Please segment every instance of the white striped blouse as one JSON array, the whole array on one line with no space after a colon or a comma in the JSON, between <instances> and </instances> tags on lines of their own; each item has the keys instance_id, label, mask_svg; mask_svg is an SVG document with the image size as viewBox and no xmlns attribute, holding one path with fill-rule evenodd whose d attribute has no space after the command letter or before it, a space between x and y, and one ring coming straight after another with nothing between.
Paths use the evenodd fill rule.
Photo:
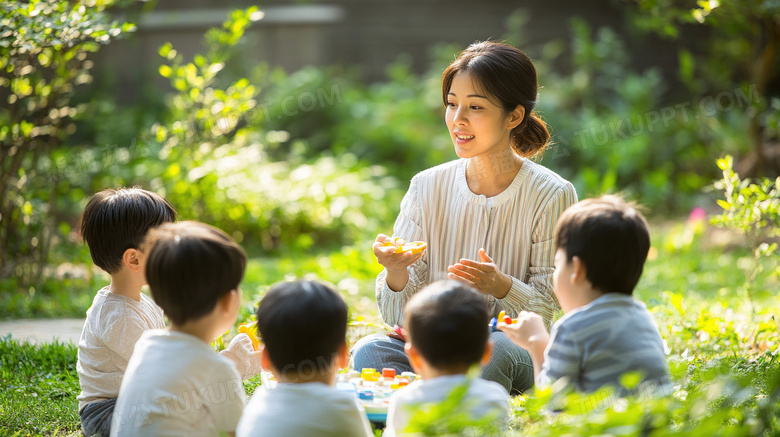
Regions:
<instances>
[{"instance_id":1,"label":"white striped blouse","mask_svg":"<svg viewBox=\"0 0 780 437\"><path fill-rule=\"evenodd\" d=\"M541 315L549 326L559 305L552 289L553 260L555 251L554 232L557 220L564 210L578 201L573 185L550 170L527 159L508 188L494 197L473 194L468 186L465 174L467 159L459 159L425 170L414 177L401 203L401 210L394 226L394 235L408 241L427 241L427 248L422 257L408 268L409 280L402 290L395 292L386 285L386 269L376 279L376 299L382 319L389 325L403 324L403 310L408 299L426 285L440 279L447 279L448 267L463 258L479 261L478 250L483 247L502 272L512 277L512 287L502 300L485 294L490 314L494 316L501 310L514 317L521 310L533 311Z\"/></svg>"}]
</instances>

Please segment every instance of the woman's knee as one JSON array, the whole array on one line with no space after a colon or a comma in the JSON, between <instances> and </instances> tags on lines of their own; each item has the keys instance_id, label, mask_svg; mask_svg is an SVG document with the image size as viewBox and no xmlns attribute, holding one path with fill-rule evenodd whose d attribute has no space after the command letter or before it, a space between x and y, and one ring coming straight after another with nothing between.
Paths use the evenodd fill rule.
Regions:
<instances>
[{"instance_id":1,"label":"woman's knee","mask_svg":"<svg viewBox=\"0 0 780 437\"><path fill-rule=\"evenodd\" d=\"M376 335L368 336L358 341L351 350L353 368L357 369L366 368L371 368L380 369L384 367L394 367L398 372L411 370L406 356L404 350L404 343L399 340L393 339L384 335L378 334Z\"/></svg>"},{"instance_id":2,"label":"woman's knee","mask_svg":"<svg viewBox=\"0 0 780 437\"><path fill-rule=\"evenodd\" d=\"M364 337L358 340L352 347L350 353L353 355L367 346L370 348L375 346L376 341L381 341L383 336L380 334L373 334Z\"/></svg>"},{"instance_id":3,"label":"woman's knee","mask_svg":"<svg viewBox=\"0 0 780 437\"><path fill-rule=\"evenodd\" d=\"M490 335L490 340L493 344L493 350L490 361L483 370L483 378L495 381L503 385L511 395L521 393L533 386L533 364L528 352L514 344L502 332L497 332Z\"/></svg>"},{"instance_id":4,"label":"woman's knee","mask_svg":"<svg viewBox=\"0 0 780 437\"><path fill-rule=\"evenodd\" d=\"M495 332L490 334L489 340L493 343L493 351L491 357L491 363L495 360L498 362L505 362L516 365L520 365L533 366L530 355L526 350L516 345L502 332Z\"/></svg>"}]
</instances>

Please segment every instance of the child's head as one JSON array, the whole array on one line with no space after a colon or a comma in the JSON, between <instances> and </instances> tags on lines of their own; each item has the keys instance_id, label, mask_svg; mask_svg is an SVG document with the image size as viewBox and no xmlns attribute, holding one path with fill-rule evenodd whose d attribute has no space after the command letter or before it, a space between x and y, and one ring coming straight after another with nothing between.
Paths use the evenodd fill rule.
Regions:
<instances>
[{"instance_id":1,"label":"child's head","mask_svg":"<svg viewBox=\"0 0 780 437\"><path fill-rule=\"evenodd\" d=\"M244 250L224 232L212 226L196 222L166 223L150 231L147 241L148 257L146 264L146 275L153 298L162 309L173 325L180 326L211 314L217 309L224 306L226 329L234 323L240 303L239 285L243 277L247 260Z\"/></svg>"},{"instance_id":2,"label":"child's head","mask_svg":"<svg viewBox=\"0 0 780 437\"><path fill-rule=\"evenodd\" d=\"M125 264L136 262L142 250L141 246L149 229L166 222L176 221L176 212L166 199L155 193L136 188L107 189L93 195L88 202L82 217L81 233L88 246L94 263L109 274L114 274L120 271Z\"/></svg>"},{"instance_id":3,"label":"child's head","mask_svg":"<svg viewBox=\"0 0 780 437\"><path fill-rule=\"evenodd\" d=\"M283 381L303 383L318 380L331 380L335 379L334 366L342 367L346 365L346 332L348 321L348 307L342 296L333 288L324 284L312 281L296 281L279 284L271 288L261 300L256 313L258 332L264 345L263 358L264 367L273 369Z\"/></svg>"},{"instance_id":4,"label":"child's head","mask_svg":"<svg viewBox=\"0 0 780 437\"><path fill-rule=\"evenodd\" d=\"M584 200L568 208L558 220L556 231L556 271L554 275L558 294L558 276L571 267L573 276L579 268L592 289L601 293L619 293L631 295L641 275L650 246L650 239L646 221L640 212L632 205L612 194L597 198Z\"/></svg>"},{"instance_id":5,"label":"child's head","mask_svg":"<svg viewBox=\"0 0 780 437\"><path fill-rule=\"evenodd\" d=\"M489 352L488 340L489 332L488 324L489 320L486 304L483 297L474 289L457 281L445 280L436 282L426 287L411 298L405 308L405 329L407 333L407 352L411 355L419 355L426 364L440 373L465 373L472 365L480 363Z\"/></svg>"},{"instance_id":6,"label":"child's head","mask_svg":"<svg viewBox=\"0 0 780 437\"><path fill-rule=\"evenodd\" d=\"M445 107L450 106L448 100L455 77L461 75L469 75L478 91L490 101L502 108L505 116L522 107L522 120L510 133L510 144L515 153L523 157L531 157L544 151L550 138L546 125L533 111L538 101L538 86L536 69L529 57L517 48L498 42L487 41L473 43L452 62L442 75L442 93Z\"/></svg>"}]
</instances>

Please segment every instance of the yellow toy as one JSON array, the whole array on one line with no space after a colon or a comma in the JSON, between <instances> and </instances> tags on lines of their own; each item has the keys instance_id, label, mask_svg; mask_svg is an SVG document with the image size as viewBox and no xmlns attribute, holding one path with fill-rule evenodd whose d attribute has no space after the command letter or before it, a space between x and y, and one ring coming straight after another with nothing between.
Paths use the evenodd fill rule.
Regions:
<instances>
[{"instance_id":1,"label":"yellow toy","mask_svg":"<svg viewBox=\"0 0 780 437\"><path fill-rule=\"evenodd\" d=\"M256 322L249 323L244 323L238 327L238 333L246 333L249 337L251 339L254 350L258 350L259 344L259 340L256 334Z\"/></svg>"}]
</instances>

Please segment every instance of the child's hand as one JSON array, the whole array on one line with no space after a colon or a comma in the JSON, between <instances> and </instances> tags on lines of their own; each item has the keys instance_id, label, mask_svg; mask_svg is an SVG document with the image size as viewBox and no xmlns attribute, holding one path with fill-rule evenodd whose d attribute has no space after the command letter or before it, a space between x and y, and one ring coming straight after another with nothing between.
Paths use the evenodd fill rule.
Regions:
<instances>
[{"instance_id":1,"label":"child's hand","mask_svg":"<svg viewBox=\"0 0 780 437\"><path fill-rule=\"evenodd\" d=\"M253 343L249 336L245 333L238 333L231 341L226 349L219 353L233 361L242 379L248 379L260 373L261 369L261 351L254 351Z\"/></svg>"},{"instance_id":2,"label":"child's hand","mask_svg":"<svg viewBox=\"0 0 780 437\"><path fill-rule=\"evenodd\" d=\"M544 321L542 317L536 313L525 311L521 311L518 315L516 323L509 325L503 322L498 323L497 328L505 333L513 343L529 351L543 344L545 348L549 340L549 335L545 327Z\"/></svg>"},{"instance_id":3,"label":"child's hand","mask_svg":"<svg viewBox=\"0 0 780 437\"><path fill-rule=\"evenodd\" d=\"M394 239L383 234L379 234L372 246L373 250L378 262L390 272L404 270L418 260L424 252L424 250L414 255L411 251L395 253L397 247L393 245Z\"/></svg>"},{"instance_id":4,"label":"child's hand","mask_svg":"<svg viewBox=\"0 0 780 437\"><path fill-rule=\"evenodd\" d=\"M238 331L239 333L243 333L247 335L250 339L254 350L258 350L259 344L259 340L256 334L256 321L251 329L246 323L239 326Z\"/></svg>"}]
</instances>

